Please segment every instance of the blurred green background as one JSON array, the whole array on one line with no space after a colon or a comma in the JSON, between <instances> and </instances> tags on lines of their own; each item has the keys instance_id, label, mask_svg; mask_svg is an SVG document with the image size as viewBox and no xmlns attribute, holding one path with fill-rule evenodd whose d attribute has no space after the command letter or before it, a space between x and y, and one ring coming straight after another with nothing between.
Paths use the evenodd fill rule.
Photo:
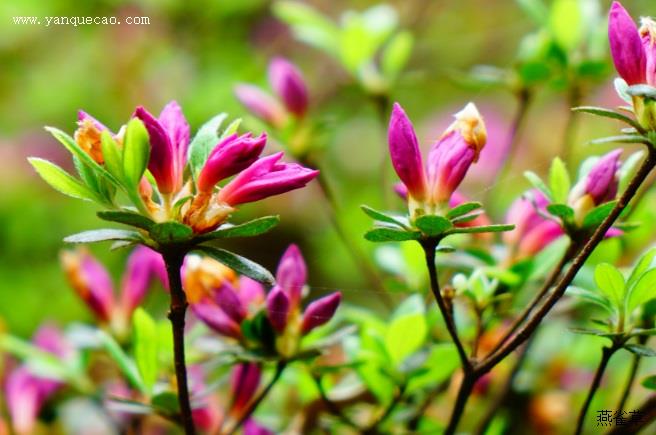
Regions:
<instances>
[{"instance_id":1,"label":"blurred green background","mask_svg":"<svg viewBox=\"0 0 656 435\"><path fill-rule=\"evenodd\" d=\"M309 82L314 115L327 123L326 145L325 166L343 209L341 218L362 250L374 250L360 236L370 223L357 206L362 203L381 205L379 163L387 151L385 131L369 98L338 64L322 52L296 41L285 25L273 16L269 0L137 1L7 0L0 2L0 270L0 321L15 334L27 335L46 318L61 321L89 318L87 312L67 285L57 259L64 235L100 226L93 206L59 195L37 178L25 160L31 155L49 158L70 169L71 163L63 149L44 130L43 125L53 125L73 133L77 110L82 108L115 130L127 120L137 104L157 113L168 100L177 99L194 130L216 113L227 111L231 117L245 117L245 127L256 125L234 98L232 88L238 82L252 82L266 86L266 65L274 55L283 55L299 65ZM398 9L400 27L411 31L416 41L408 66L391 91L391 99L402 103L415 123L425 148L439 135L453 112L470 100L476 101L485 117L499 125L498 135L505 135L517 103L511 93L494 86L463 86L466 71L479 64L513 67L522 37L537 28L514 0L406 0L387 3ZM331 228L316 186L245 207L233 218L238 221L265 213L281 213L282 225L267 236L233 247L272 269L287 243L296 242L303 247L310 269L310 285L319 290L341 288L349 299L379 307L379 294L368 288ZM527 167L543 175L551 157L559 151L568 114L567 92L556 82L538 88L511 170L491 185L471 184L464 191L473 199L483 199L491 188L495 195L486 204L494 220L502 220L504 207L528 185L520 173ZM38 26L12 24L12 16L149 16L151 25ZM613 132L614 125L583 117L575 132L572 160L605 150L582 146L586 140ZM585 88L584 102L605 105L620 104L612 90L612 70L606 58L596 80ZM347 9L363 10L379 3L375 1L306 1L334 19ZM127 252L110 252L103 246L92 250L110 266L117 280ZM636 16L647 14L651 1L627 0L623 4ZM602 15L611 1L600 1ZM157 307L159 295L154 294L149 302ZM401 211L400 201L391 205Z\"/></svg>"}]
</instances>

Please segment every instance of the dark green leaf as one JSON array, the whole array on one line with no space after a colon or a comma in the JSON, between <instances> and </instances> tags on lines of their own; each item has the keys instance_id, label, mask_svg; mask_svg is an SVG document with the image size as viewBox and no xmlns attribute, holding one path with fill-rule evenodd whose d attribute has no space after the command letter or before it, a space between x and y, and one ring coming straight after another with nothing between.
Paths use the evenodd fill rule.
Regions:
<instances>
[{"instance_id":1,"label":"dark green leaf","mask_svg":"<svg viewBox=\"0 0 656 435\"><path fill-rule=\"evenodd\" d=\"M446 215L447 219L452 219L457 218L478 209L482 207L482 204L478 202L466 202L455 207L449 210Z\"/></svg>"},{"instance_id":2,"label":"dark green leaf","mask_svg":"<svg viewBox=\"0 0 656 435\"><path fill-rule=\"evenodd\" d=\"M595 228L601 224L604 220L611 212L616 205L617 201L611 201L596 207L585 215L583 222L582 227L588 229Z\"/></svg>"},{"instance_id":3,"label":"dark green leaf","mask_svg":"<svg viewBox=\"0 0 656 435\"><path fill-rule=\"evenodd\" d=\"M192 228L179 222L170 221L168 222L158 223L152 226L150 230L150 236L156 241L162 244L175 243L189 240L193 237L193 232Z\"/></svg>"},{"instance_id":4,"label":"dark green leaf","mask_svg":"<svg viewBox=\"0 0 656 435\"><path fill-rule=\"evenodd\" d=\"M455 218L452 219L451 222L454 226L465 223L470 222L474 220L480 216L484 214L484 212L480 211L478 212L470 213L470 214L462 216Z\"/></svg>"},{"instance_id":5,"label":"dark green leaf","mask_svg":"<svg viewBox=\"0 0 656 435\"><path fill-rule=\"evenodd\" d=\"M564 221L572 220L574 216L574 210L567 205L563 204L551 204L546 207L547 211L554 216L560 218Z\"/></svg>"},{"instance_id":6,"label":"dark green leaf","mask_svg":"<svg viewBox=\"0 0 656 435\"><path fill-rule=\"evenodd\" d=\"M611 110L599 107L587 106L580 106L572 109L573 111L587 113L599 116L613 119L618 120L625 123L630 125L638 131L642 131L642 127L633 119L621 113Z\"/></svg>"},{"instance_id":7,"label":"dark green leaf","mask_svg":"<svg viewBox=\"0 0 656 435\"><path fill-rule=\"evenodd\" d=\"M253 319L247 319L243 321L241 326L242 332L246 338L259 344L265 352L272 353L275 351L275 342L276 338L274 330L269 321L264 311L260 311Z\"/></svg>"},{"instance_id":8,"label":"dark green leaf","mask_svg":"<svg viewBox=\"0 0 656 435\"><path fill-rule=\"evenodd\" d=\"M398 218L376 210L365 205L361 205L361 209L369 216L376 220L383 222L389 223L403 228L407 228L407 225L403 221Z\"/></svg>"},{"instance_id":9,"label":"dark green leaf","mask_svg":"<svg viewBox=\"0 0 656 435\"><path fill-rule=\"evenodd\" d=\"M97 213L97 216L101 219L106 221L115 222L140 228L146 230L150 230L154 224L156 223L149 218L137 213L125 211L102 211Z\"/></svg>"},{"instance_id":10,"label":"dark green leaf","mask_svg":"<svg viewBox=\"0 0 656 435\"><path fill-rule=\"evenodd\" d=\"M239 273L262 283L269 285L273 285L276 281L269 271L260 265L244 257L223 249L207 246L199 246L197 249L210 256L225 265Z\"/></svg>"},{"instance_id":11,"label":"dark green leaf","mask_svg":"<svg viewBox=\"0 0 656 435\"><path fill-rule=\"evenodd\" d=\"M515 228L515 224L498 224L494 225L490 225L471 227L457 227L452 229L447 232L447 234L470 233L502 232L510 231Z\"/></svg>"},{"instance_id":12,"label":"dark green leaf","mask_svg":"<svg viewBox=\"0 0 656 435\"><path fill-rule=\"evenodd\" d=\"M277 226L280 220L278 216L266 216L249 221L241 224L235 225L225 224L215 231L201 235L198 239L204 241L222 238L243 237L250 237L260 235L266 233L276 226Z\"/></svg>"},{"instance_id":13,"label":"dark green leaf","mask_svg":"<svg viewBox=\"0 0 656 435\"><path fill-rule=\"evenodd\" d=\"M442 234L448 230L453 226L451 222L446 218L441 216L433 215L424 215L414 220L414 225L423 232L422 233L428 236L438 236Z\"/></svg>"},{"instance_id":14,"label":"dark green leaf","mask_svg":"<svg viewBox=\"0 0 656 435\"><path fill-rule=\"evenodd\" d=\"M646 346L637 344L627 344L623 347L627 350L637 355L644 357L656 357L656 351Z\"/></svg>"},{"instance_id":15,"label":"dark green leaf","mask_svg":"<svg viewBox=\"0 0 656 435\"><path fill-rule=\"evenodd\" d=\"M65 237L64 241L68 243L91 243L107 241L116 241L118 240L133 241L137 242L142 241L141 235L137 232L129 230L113 229L102 229L98 230L94 230L86 231Z\"/></svg>"},{"instance_id":16,"label":"dark green leaf","mask_svg":"<svg viewBox=\"0 0 656 435\"><path fill-rule=\"evenodd\" d=\"M421 237L421 233L417 231L405 231L388 228L375 228L375 229L368 231L364 236L366 240L374 242L387 242L417 240Z\"/></svg>"},{"instance_id":17,"label":"dark green leaf","mask_svg":"<svg viewBox=\"0 0 656 435\"><path fill-rule=\"evenodd\" d=\"M656 375L652 375L644 379L641 383L642 386L648 389L655 390L656 390Z\"/></svg>"},{"instance_id":18,"label":"dark green leaf","mask_svg":"<svg viewBox=\"0 0 656 435\"><path fill-rule=\"evenodd\" d=\"M607 332L600 330L592 328L582 328L569 328L570 331L577 334L590 335L598 336L608 338L612 338L621 335L617 333Z\"/></svg>"},{"instance_id":19,"label":"dark green leaf","mask_svg":"<svg viewBox=\"0 0 656 435\"><path fill-rule=\"evenodd\" d=\"M99 201L98 195L92 190L58 166L46 160L38 158L28 158L28 160L37 172L51 187L64 194L75 198L92 201Z\"/></svg>"},{"instance_id":20,"label":"dark green leaf","mask_svg":"<svg viewBox=\"0 0 656 435\"><path fill-rule=\"evenodd\" d=\"M154 408L162 414L171 416L178 415L180 411L178 397L177 399L177 394L170 392L166 391L156 395L152 397L151 402L152 407Z\"/></svg>"}]
</instances>

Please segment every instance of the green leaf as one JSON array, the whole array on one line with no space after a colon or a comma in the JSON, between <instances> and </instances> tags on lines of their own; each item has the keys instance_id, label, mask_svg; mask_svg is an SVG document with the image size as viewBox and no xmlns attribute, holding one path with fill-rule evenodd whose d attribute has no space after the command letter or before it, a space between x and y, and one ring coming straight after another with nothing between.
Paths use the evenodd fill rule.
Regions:
<instances>
[{"instance_id":1,"label":"green leaf","mask_svg":"<svg viewBox=\"0 0 656 435\"><path fill-rule=\"evenodd\" d=\"M219 142L219 129L227 117L227 114L223 113L217 115L201 126L189 146L189 162L192 174L195 179L205 163L212 149Z\"/></svg>"},{"instance_id":2,"label":"green leaf","mask_svg":"<svg viewBox=\"0 0 656 435\"><path fill-rule=\"evenodd\" d=\"M399 227L407 229L407 225L400 219L404 218L398 218L376 210L372 208L365 205L361 205L361 209L369 216L374 219L379 221L389 223Z\"/></svg>"},{"instance_id":3,"label":"green leaf","mask_svg":"<svg viewBox=\"0 0 656 435\"><path fill-rule=\"evenodd\" d=\"M218 230L204 234L198 237L199 240L205 241L222 238L245 237L252 237L266 233L279 224L280 220L279 216L267 216L259 218L237 225L223 224Z\"/></svg>"},{"instance_id":4,"label":"green leaf","mask_svg":"<svg viewBox=\"0 0 656 435\"><path fill-rule=\"evenodd\" d=\"M97 330L97 340L105 349L109 355L117 364L120 370L126 377L130 384L144 394L149 393L134 362L123 350L119 344L108 334L105 331Z\"/></svg>"},{"instance_id":5,"label":"green leaf","mask_svg":"<svg viewBox=\"0 0 656 435\"><path fill-rule=\"evenodd\" d=\"M598 336L607 338L611 339L620 335L620 333L608 332L592 328L577 328L573 327L569 328L570 332L578 334Z\"/></svg>"},{"instance_id":6,"label":"green leaf","mask_svg":"<svg viewBox=\"0 0 656 435\"><path fill-rule=\"evenodd\" d=\"M409 356L416 352L423 344L426 338L427 332L427 326L425 316L425 308L422 299L415 296L408 298L397 310L394 314L393 318L387 329L384 340L386 349L393 363L398 366Z\"/></svg>"},{"instance_id":7,"label":"green leaf","mask_svg":"<svg viewBox=\"0 0 656 435\"><path fill-rule=\"evenodd\" d=\"M611 212L616 205L617 201L611 201L596 207L585 215L583 222L582 227L586 229L594 228L598 227Z\"/></svg>"},{"instance_id":8,"label":"green leaf","mask_svg":"<svg viewBox=\"0 0 656 435\"><path fill-rule=\"evenodd\" d=\"M389 228L375 228L375 229L368 231L364 236L366 240L373 242L396 242L412 240L419 240L422 234L418 231L405 231Z\"/></svg>"},{"instance_id":9,"label":"green leaf","mask_svg":"<svg viewBox=\"0 0 656 435\"><path fill-rule=\"evenodd\" d=\"M547 186L538 175L531 171L525 171L524 174L525 178L536 188L542 192L548 199L552 199L552 193Z\"/></svg>"},{"instance_id":10,"label":"green leaf","mask_svg":"<svg viewBox=\"0 0 656 435\"><path fill-rule=\"evenodd\" d=\"M612 315L615 311L609 302L604 296L592 291L583 288L571 286L567 290L567 294L581 299L585 301L596 305L606 310Z\"/></svg>"},{"instance_id":11,"label":"green leaf","mask_svg":"<svg viewBox=\"0 0 656 435\"><path fill-rule=\"evenodd\" d=\"M272 6L273 13L280 19L291 26L296 37L300 40L312 46L319 48L332 55L337 57L339 45L339 29L332 21L325 17L313 8L299 1L275 1Z\"/></svg>"},{"instance_id":12,"label":"green leaf","mask_svg":"<svg viewBox=\"0 0 656 435\"><path fill-rule=\"evenodd\" d=\"M45 129L55 137L70 153L84 164L92 168L95 172L100 174L110 181L113 184L118 187L120 184L118 180L103 167L96 162L76 143L74 139L62 131L53 127L46 127Z\"/></svg>"},{"instance_id":13,"label":"green leaf","mask_svg":"<svg viewBox=\"0 0 656 435\"><path fill-rule=\"evenodd\" d=\"M547 211L554 216L560 218L564 221L568 221L574 218L574 210L566 204L549 204L546 208Z\"/></svg>"},{"instance_id":14,"label":"green leaf","mask_svg":"<svg viewBox=\"0 0 656 435\"><path fill-rule=\"evenodd\" d=\"M552 162L549 173L549 184L552 195L553 201L559 203L566 203L568 198L569 192L571 185L569 174L563 161L557 156Z\"/></svg>"},{"instance_id":15,"label":"green leaf","mask_svg":"<svg viewBox=\"0 0 656 435\"><path fill-rule=\"evenodd\" d=\"M88 187L83 184L58 166L46 160L32 157L27 159L40 176L52 187L56 190L64 194L75 198L92 201L100 201L97 195Z\"/></svg>"},{"instance_id":16,"label":"green leaf","mask_svg":"<svg viewBox=\"0 0 656 435\"><path fill-rule=\"evenodd\" d=\"M551 32L556 43L567 52L574 50L581 41L584 35L584 25L583 14L579 0L556 0L552 3L549 23Z\"/></svg>"},{"instance_id":17,"label":"green leaf","mask_svg":"<svg viewBox=\"0 0 656 435\"><path fill-rule=\"evenodd\" d=\"M181 223L173 221L158 223L152 226L150 230L150 236L159 243L164 244L176 243L190 240L193 235L193 229L190 227Z\"/></svg>"},{"instance_id":18,"label":"green leaf","mask_svg":"<svg viewBox=\"0 0 656 435\"><path fill-rule=\"evenodd\" d=\"M381 61L381 68L385 77L392 79L396 78L403 69L410 57L413 45L413 37L411 33L406 31L402 31L393 36L391 40L387 44L382 54Z\"/></svg>"},{"instance_id":19,"label":"green leaf","mask_svg":"<svg viewBox=\"0 0 656 435\"><path fill-rule=\"evenodd\" d=\"M652 375L644 379L641 383L642 386L648 389L655 390L656 390L656 375Z\"/></svg>"},{"instance_id":20,"label":"green leaf","mask_svg":"<svg viewBox=\"0 0 656 435\"><path fill-rule=\"evenodd\" d=\"M140 242L143 240L140 234L134 231L117 229L100 229L98 230L93 230L81 232L64 238L64 242L71 243L93 243L107 241L115 241L120 240Z\"/></svg>"},{"instance_id":21,"label":"green leaf","mask_svg":"<svg viewBox=\"0 0 656 435\"><path fill-rule=\"evenodd\" d=\"M625 135L620 135L601 138L592 140L587 143L593 145L603 145L613 143L643 144L652 145L645 137L637 134L627 134Z\"/></svg>"},{"instance_id":22,"label":"green leaf","mask_svg":"<svg viewBox=\"0 0 656 435\"><path fill-rule=\"evenodd\" d=\"M656 297L656 269L651 269L642 274L637 280L634 286L629 288L627 310L630 313L636 308L642 305L648 301Z\"/></svg>"},{"instance_id":23,"label":"green leaf","mask_svg":"<svg viewBox=\"0 0 656 435\"><path fill-rule=\"evenodd\" d=\"M467 214L482 207L482 204L478 202L466 202L455 207L449 210L445 216L449 219L453 219Z\"/></svg>"},{"instance_id":24,"label":"green leaf","mask_svg":"<svg viewBox=\"0 0 656 435\"><path fill-rule=\"evenodd\" d=\"M119 146L108 131L104 130L101 134L101 146L105 169L118 180L124 180L123 166L121 152Z\"/></svg>"},{"instance_id":25,"label":"green leaf","mask_svg":"<svg viewBox=\"0 0 656 435\"><path fill-rule=\"evenodd\" d=\"M637 170L640 163L643 159L646 153L642 150L641 150L630 155L623 163L620 170L620 178L618 190L620 191L624 191L630 182L634 175Z\"/></svg>"},{"instance_id":26,"label":"green leaf","mask_svg":"<svg viewBox=\"0 0 656 435\"><path fill-rule=\"evenodd\" d=\"M549 12L547 8L541 0L516 0L516 2L525 13L537 24L541 26L547 23L549 16Z\"/></svg>"},{"instance_id":27,"label":"green leaf","mask_svg":"<svg viewBox=\"0 0 656 435\"><path fill-rule=\"evenodd\" d=\"M656 248L651 248L641 255L633 269L627 281L627 288L631 288L642 276L647 270L651 268L653 263L656 256Z\"/></svg>"},{"instance_id":28,"label":"green leaf","mask_svg":"<svg viewBox=\"0 0 656 435\"><path fill-rule=\"evenodd\" d=\"M232 134L237 132L238 129L242 122L242 118L238 118L234 120L225 128L220 137L220 141L221 140Z\"/></svg>"},{"instance_id":29,"label":"green leaf","mask_svg":"<svg viewBox=\"0 0 656 435\"><path fill-rule=\"evenodd\" d=\"M639 131L642 131L642 126L633 119L621 113L608 109L599 107L589 106L580 106L572 109L572 111L577 112L587 113L602 117L618 120L627 124Z\"/></svg>"},{"instance_id":30,"label":"green leaf","mask_svg":"<svg viewBox=\"0 0 656 435\"><path fill-rule=\"evenodd\" d=\"M414 220L414 225L419 229L427 236L438 236L444 233L453 227L452 223L446 218L441 216L433 215L424 215Z\"/></svg>"},{"instance_id":31,"label":"green leaf","mask_svg":"<svg viewBox=\"0 0 656 435\"><path fill-rule=\"evenodd\" d=\"M129 186L133 188L137 187L145 171L148 164L150 153L150 147L149 136L147 131L141 120L134 118L128 122L126 129L123 149L122 162L125 179Z\"/></svg>"},{"instance_id":32,"label":"green leaf","mask_svg":"<svg viewBox=\"0 0 656 435\"><path fill-rule=\"evenodd\" d=\"M145 387L148 391L152 391L153 387L156 383L159 371L158 360L158 333L156 323L146 311L139 307L135 311L133 315L134 351L137 366Z\"/></svg>"},{"instance_id":33,"label":"green leaf","mask_svg":"<svg viewBox=\"0 0 656 435\"><path fill-rule=\"evenodd\" d=\"M213 258L232 269L238 273L246 276L264 284L273 285L276 281L269 271L260 265L244 257L223 249L206 246L199 246L197 249Z\"/></svg>"},{"instance_id":34,"label":"green leaf","mask_svg":"<svg viewBox=\"0 0 656 435\"><path fill-rule=\"evenodd\" d=\"M656 357L656 351L646 346L637 344L625 344L624 348L634 354L638 355L642 357Z\"/></svg>"},{"instance_id":35,"label":"green leaf","mask_svg":"<svg viewBox=\"0 0 656 435\"><path fill-rule=\"evenodd\" d=\"M179 403L178 398L176 393L166 391L155 395L152 397L150 402L153 408L154 408L159 412L165 415L172 416L177 416L180 412Z\"/></svg>"},{"instance_id":36,"label":"green leaf","mask_svg":"<svg viewBox=\"0 0 656 435\"><path fill-rule=\"evenodd\" d=\"M623 304L625 293L625 283L624 278L619 270L609 263L601 263L596 266L594 273L595 282L601 292L611 303L615 307L619 309L623 306Z\"/></svg>"},{"instance_id":37,"label":"green leaf","mask_svg":"<svg viewBox=\"0 0 656 435\"><path fill-rule=\"evenodd\" d=\"M515 228L515 224L494 224L496 225L491 225L471 227L456 227L452 229L447 232L448 234L471 233L501 232L510 231Z\"/></svg>"},{"instance_id":38,"label":"green leaf","mask_svg":"<svg viewBox=\"0 0 656 435\"><path fill-rule=\"evenodd\" d=\"M154 224L156 223L147 217L137 213L125 211L101 211L96 214L102 220L119 223L139 228L146 230L150 230Z\"/></svg>"}]
</instances>

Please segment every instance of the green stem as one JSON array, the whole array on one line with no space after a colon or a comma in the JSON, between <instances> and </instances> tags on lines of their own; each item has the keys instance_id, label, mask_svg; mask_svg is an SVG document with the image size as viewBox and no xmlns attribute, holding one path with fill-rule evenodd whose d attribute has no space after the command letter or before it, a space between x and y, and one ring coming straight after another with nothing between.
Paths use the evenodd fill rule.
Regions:
<instances>
[{"instance_id":1,"label":"green stem","mask_svg":"<svg viewBox=\"0 0 656 435\"><path fill-rule=\"evenodd\" d=\"M178 395L182 424L186 435L193 435L196 433L193 421L189 395L185 357L184 340L185 315L188 304L182 286L180 271L184 258L185 253L177 251L176 249L165 249L162 253L166 266L169 282L171 300L168 316L172 326L174 345L174 363L176 376Z\"/></svg>"},{"instance_id":2,"label":"green stem","mask_svg":"<svg viewBox=\"0 0 656 435\"><path fill-rule=\"evenodd\" d=\"M589 390L588 394L579 414L575 435L579 435L582 433L587 412L596 392L600 385L604 373L610 359L617 349L617 346L611 347L602 347L602 357Z\"/></svg>"}]
</instances>

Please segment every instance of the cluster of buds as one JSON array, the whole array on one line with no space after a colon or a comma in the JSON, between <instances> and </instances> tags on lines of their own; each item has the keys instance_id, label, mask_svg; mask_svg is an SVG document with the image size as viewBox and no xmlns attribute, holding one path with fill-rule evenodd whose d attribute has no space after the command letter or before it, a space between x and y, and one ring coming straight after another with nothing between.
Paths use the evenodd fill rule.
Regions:
<instances>
[{"instance_id":1,"label":"cluster of buds","mask_svg":"<svg viewBox=\"0 0 656 435\"><path fill-rule=\"evenodd\" d=\"M226 221L237 205L256 201L303 187L319 173L296 164L282 162L282 152L261 158L266 142L266 134L255 137L250 133L240 135L232 134L217 140L217 144L210 150L208 158L194 179L186 179L190 140L190 129L179 105L173 101L166 105L157 118L142 107L138 107L133 116L141 121L147 132L150 147L147 168L154 183L145 174L138 185L140 209L145 209L154 221L179 220L193 228L194 232L201 233L213 230ZM107 139L120 148L124 134L113 135L106 127L86 113L80 112L78 129L75 134L76 143L100 165L107 164L103 151L102 135L109 135ZM220 182L234 176L231 180L217 189Z\"/></svg>"},{"instance_id":2,"label":"cluster of buds","mask_svg":"<svg viewBox=\"0 0 656 435\"><path fill-rule=\"evenodd\" d=\"M506 216L506 222L514 224L515 229L502 235L504 242L511 250L511 258L513 262L528 258L538 253L552 242L564 234L561 224L549 218L545 207L551 202L543 193L536 189L531 189L513 202Z\"/></svg>"},{"instance_id":3,"label":"cluster of buds","mask_svg":"<svg viewBox=\"0 0 656 435\"><path fill-rule=\"evenodd\" d=\"M584 217L594 208L600 205L615 199L618 191L619 179L621 164L619 159L622 153L622 149L616 149L601 157L590 170L574 187L571 191L568 200L569 205L574 209L574 218L575 222L578 226L582 225Z\"/></svg>"},{"instance_id":4,"label":"cluster of buds","mask_svg":"<svg viewBox=\"0 0 656 435\"><path fill-rule=\"evenodd\" d=\"M264 299L265 292L262 285L246 277L237 277L232 270L212 259L191 255L186 258L183 273L183 284L192 310L198 318L218 333L237 340L248 346L242 326L245 321L254 319L266 304L266 316L277 338L276 343L278 353L289 357L297 350L300 338L315 328L326 323L333 317L341 299L341 293L335 292L314 301L302 311L301 302L306 291L307 268L298 246L291 245L283 255L277 269L276 284Z\"/></svg>"},{"instance_id":5,"label":"cluster of buds","mask_svg":"<svg viewBox=\"0 0 656 435\"><path fill-rule=\"evenodd\" d=\"M616 69L621 78L625 80L628 85L643 85L656 86L656 22L648 17L642 17L640 29L629 14L619 2L615 1L610 9L608 27L608 34L613 61ZM653 98L647 98L640 96L633 96L634 111L640 124L645 128L651 130L656 129L656 103Z\"/></svg>"},{"instance_id":6,"label":"cluster of buds","mask_svg":"<svg viewBox=\"0 0 656 435\"><path fill-rule=\"evenodd\" d=\"M168 288L168 280L164 262L160 254L144 246L138 246L131 254L128 259L126 269L122 279L120 297L117 301L112 280L106 268L85 249L62 252L61 259L64 270L70 284L101 324L106 324L111 326L114 332L121 336L126 332L133 312L144 299L149 288L154 280L159 280L164 287Z\"/></svg>"},{"instance_id":7,"label":"cluster of buds","mask_svg":"<svg viewBox=\"0 0 656 435\"><path fill-rule=\"evenodd\" d=\"M301 119L305 116L308 108L308 93L305 81L299 69L294 65L285 59L278 57L270 61L268 72L270 86L277 96L278 100L257 86L248 84L241 84L235 87L235 93L239 101L254 115L273 127L279 129L284 127L290 118Z\"/></svg>"},{"instance_id":8,"label":"cluster of buds","mask_svg":"<svg viewBox=\"0 0 656 435\"><path fill-rule=\"evenodd\" d=\"M413 219L425 214L441 214L448 209L450 199L464 178L470 166L478 160L479 155L485 144L487 135L484 122L474 104L470 103L461 111L455 115L455 120L431 148L425 166L413 125L400 105L396 103L393 108L388 131L389 146L392 163L396 172L406 188L410 214Z\"/></svg>"},{"instance_id":9,"label":"cluster of buds","mask_svg":"<svg viewBox=\"0 0 656 435\"><path fill-rule=\"evenodd\" d=\"M48 399L64 385L61 381L37 375L32 372L28 365L21 365L10 371L5 382L5 393L6 403L12 423L13 431L18 435L27 435L35 433L35 426L39 412ZM35 334L32 341L36 347L63 360L69 359L73 353L73 349L58 329L52 326L43 326Z\"/></svg>"}]
</instances>

